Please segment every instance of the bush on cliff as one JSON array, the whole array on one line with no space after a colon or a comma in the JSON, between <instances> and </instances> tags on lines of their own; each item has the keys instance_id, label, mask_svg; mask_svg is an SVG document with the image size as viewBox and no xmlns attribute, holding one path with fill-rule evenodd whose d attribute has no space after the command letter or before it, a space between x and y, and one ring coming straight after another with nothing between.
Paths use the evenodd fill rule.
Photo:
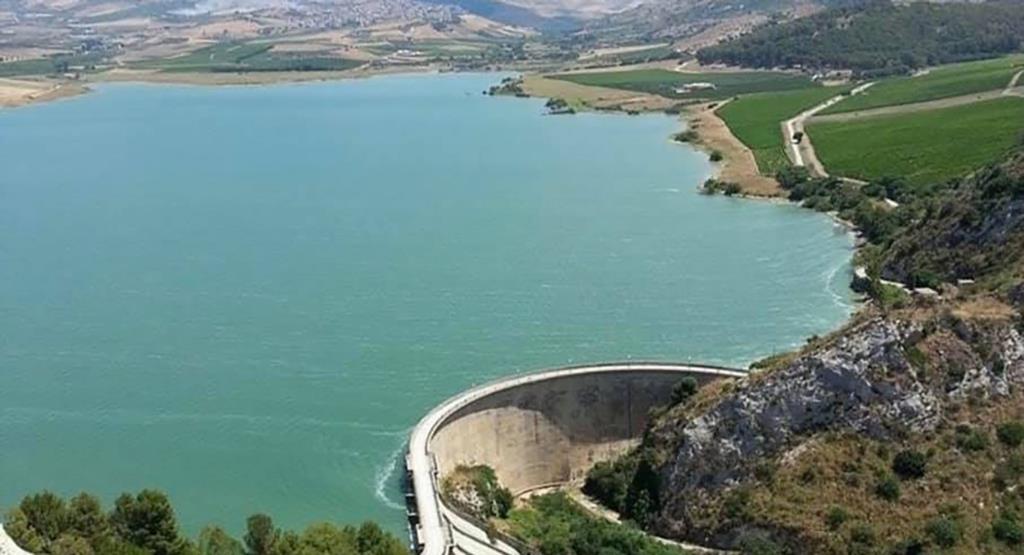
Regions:
<instances>
[{"instance_id":1,"label":"bush on cliff","mask_svg":"<svg viewBox=\"0 0 1024 555\"><path fill-rule=\"evenodd\" d=\"M892 463L892 470L901 478L905 480L917 479L924 476L926 472L927 460L927 456L919 451L913 450L903 450L896 454Z\"/></svg>"},{"instance_id":2,"label":"bush on cliff","mask_svg":"<svg viewBox=\"0 0 1024 555\"><path fill-rule=\"evenodd\" d=\"M467 466L459 464L442 482L441 493L448 502L482 520L486 520L493 517L505 518L513 504L513 496L509 490L501 486L493 468L485 465Z\"/></svg>"}]
</instances>

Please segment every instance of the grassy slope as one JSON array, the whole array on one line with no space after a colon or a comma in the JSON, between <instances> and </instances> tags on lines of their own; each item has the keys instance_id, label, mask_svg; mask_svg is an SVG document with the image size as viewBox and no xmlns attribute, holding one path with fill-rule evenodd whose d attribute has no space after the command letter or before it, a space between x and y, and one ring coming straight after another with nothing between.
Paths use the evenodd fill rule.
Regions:
<instances>
[{"instance_id":1,"label":"grassy slope","mask_svg":"<svg viewBox=\"0 0 1024 555\"><path fill-rule=\"evenodd\" d=\"M1024 55L1016 55L1002 58L944 66L934 69L927 74L917 77L902 77L887 79L879 82L863 93L832 106L822 113L841 113L892 105L907 104L994 90L1004 88L1009 82L1014 73L1024 68Z\"/></svg>"},{"instance_id":2,"label":"grassy slope","mask_svg":"<svg viewBox=\"0 0 1024 555\"><path fill-rule=\"evenodd\" d=\"M725 122L736 137L752 150L761 173L765 175L773 175L775 171L789 164L785 153L780 126L781 122L834 96L850 88L848 87L822 87L803 90L772 93L761 93L742 97L725 105L716 112Z\"/></svg>"},{"instance_id":3,"label":"grassy slope","mask_svg":"<svg viewBox=\"0 0 1024 555\"><path fill-rule=\"evenodd\" d=\"M720 99L727 98L740 94L810 88L815 86L807 77L777 72L744 72L686 73L660 69L635 70L551 75L550 78L568 81L583 85L598 86L658 94L672 98L699 98ZM688 83L709 82L715 84L717 88L688 94L677 94L674 89Z\"/></svg>"},{"instance_id":4,"label":"grassy slope","mask_svg":"<svg viewBox=\"0 0 1024 555\"><path fill-rule=\"evenodd\" d=\"M985 553L989 555L1019 553L1016 547L1007 545L992 537L991 527L1000 506L1014 505L1012 497L1000 493L991 483L993 475L1004 475L1011 484L1020 480L1021 448L1007 448L994 439L994 425L973 427L987 440L987 446L979 451L970 451L956 447L957 435L953 430L944 430L933 439L915 443L914 447L922 452L933 453L923 479L899 481L899 499L888 501L874 492L880 481L891 475L891 456L901 446L872 441L858 436L826 435L787 464L772 465L771 477L752 486L744 518L802 532L804 539L813 542L819 553L853 553L852 547L860 547L862 553L886 553L878 547L916 540L930 545L926 553L970 554ZM952 522L959 534L955 545L944 549L934 544L928 525L940 520ZM1015 468L1009 472L998 470L1008 466Z\"/></svg>"},{"instance_id":5,"label":"grassy slope","mask_svg":"<svg viewBox=\"0 0 1024 555\"><path fill-rule=\"evenodd\" d=\"M1024 126L1024 99L1013 97L932 111L867 118L860 121L813 123L807 128L820 159L829 171L839 175L866 179L898 175L905 176L912 184L944 180L961 175L1005 156L1019 138Z\"/></svg>"}]
</instances>

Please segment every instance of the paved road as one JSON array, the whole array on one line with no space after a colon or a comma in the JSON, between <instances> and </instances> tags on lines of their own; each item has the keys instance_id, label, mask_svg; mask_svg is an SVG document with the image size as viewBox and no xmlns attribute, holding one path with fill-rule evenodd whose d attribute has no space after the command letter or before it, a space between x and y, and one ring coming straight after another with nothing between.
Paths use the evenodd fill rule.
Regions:
<instances>
[{"instance_id":1,"label":"paved road","mask_svg":"<svg viewBox=\"0 0 1024 555\"><path fill-rule=\"evenodd\" d=\"M581 374L630 371L677 371L683 374L703 374L736 378L746 376L745 372L735 370L688 364L650 363L623 363L564 368L510 378L477 387L452 398L435 408L420 421L412 432L406 463L412 479L419 522L416 532L424 555L517 555L517 550L501 541L490 541L485 531L465 520L444 506L439 496L436 464L429 449L432 437L450 415L471 403L500 391L531 383Z\"/></svg>"}]
</instances>

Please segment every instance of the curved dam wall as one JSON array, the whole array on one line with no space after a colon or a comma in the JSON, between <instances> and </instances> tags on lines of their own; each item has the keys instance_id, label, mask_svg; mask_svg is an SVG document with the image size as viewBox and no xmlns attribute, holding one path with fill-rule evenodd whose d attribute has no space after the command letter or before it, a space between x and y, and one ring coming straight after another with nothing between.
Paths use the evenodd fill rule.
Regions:
<instances>
[{"instance_id":1,"label":"curved dam wall","mask_svg":"<svg viewBox=\"0 0 1024 555\"><path fill-rule=\"evenodd\" d=\"M429 447L435 458L438 472L442 478L459 465L485 464L493 468L502 484L517 495L538 488L582 479L594 463L609 459L636 444L646 425L649 411L654 407L668 404L673 389L685 375L675 370L638 369L570 374L509 387L480 398L451 414L436 430ZM719 376L699 373L692 376L705 383Z\"/></svg>"},{"instance_id":2,"label":"curved dam wall","mask_svg":"<svg viewBox=\"0 0 1024 555\"><path fill-rule=\"evenodd\" d=\"M438 490L441 479L459 465L485 464L493 468L502 484L517 495L539 488L582 479L594 463L612 458L640 440L651 408L668 404L672 390L683 377L693 377L701 384L723 378L740 378L747 373L732 369L691 364L647 363L628 363L569 367L513 377L471 389L434 408L413 430L406 464L412 487L410 516L417 551L433 554L447 553L453 546L466 553L516 553L508 544L481 541L488 535L443 505Z\"/></svg>"}]
</instances>

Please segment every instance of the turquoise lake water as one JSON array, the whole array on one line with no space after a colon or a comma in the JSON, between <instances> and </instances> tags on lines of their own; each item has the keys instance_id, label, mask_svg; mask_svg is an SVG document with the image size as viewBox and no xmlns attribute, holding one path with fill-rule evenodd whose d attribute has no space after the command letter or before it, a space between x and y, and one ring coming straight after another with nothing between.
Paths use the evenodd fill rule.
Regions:
<instances>
[{"instance_id":1,"label":"turquoise lake water","mask_svg":"<svg viewBox=\"0 0 1024 555\"><path fill-rule=\"evenodd\" d=\"M396 532L404 529L396 465L410 427L433 405L474 383L533 369L591 361L650 359L742 365L838 327L852 311L848 284L851 238L826 217L793 206L698 195L695 188L713 171L705 155L667 140L681 125L672 117L604 115L542 116L543 101L482 96L496 75L418 75L345 82L241 88L109 85L79 98L0 112L0 507L13 506L25 493L47 488L66 494L88 489L110 501L120 491L154 487L168 491L188 532L213 521L238 532L248 514L262 510L290 528L321 520L379 520Z\"/></svg>"}]
</instances>

